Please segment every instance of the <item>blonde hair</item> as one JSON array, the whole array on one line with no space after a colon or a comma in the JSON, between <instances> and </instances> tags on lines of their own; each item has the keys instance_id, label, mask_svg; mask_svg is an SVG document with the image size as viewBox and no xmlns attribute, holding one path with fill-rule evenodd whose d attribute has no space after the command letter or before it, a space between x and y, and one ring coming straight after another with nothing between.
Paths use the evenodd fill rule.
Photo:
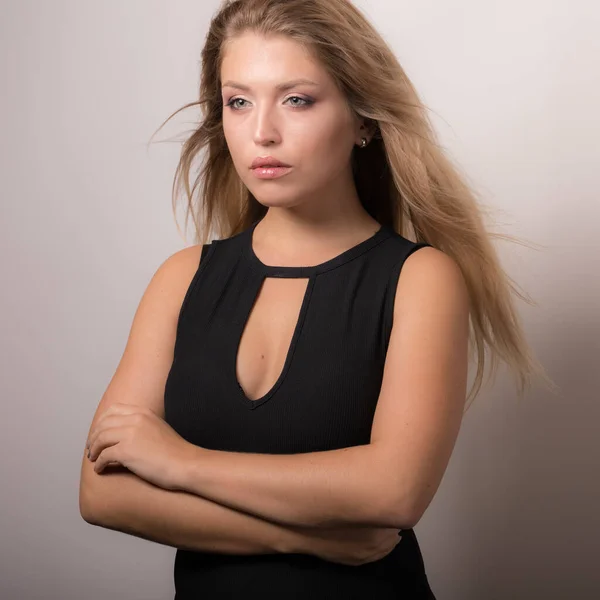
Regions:
<instances>
[{"instance_id":1,"label":"blonde hair","mask_svg":"<svg viewBox=\"0 0 600 600\"><path fill-rule=\"evenodd\" d=\"M247 30L264 36L283 35L308 48L340 88L352 110L374 127L374 138L367 148L353 151L352 165L357 192L366 211L380 223L392 226L399 234L413 241L425 241L453 258L462 270L471 300L470 341L471 359L476 354L477 372L467 400L467 409L482 387L486 355L489 350L490 371L488 380L495 376L499 362L504 361L516 377L518 394L521 399L535 374L552 390L557 389L528 347L511 293L532 305L536 305L502 269L491 238L500 238L524 244L512 236L485 231L483 212L473 192L440 146L423 104L391 49L359 10L349 0L225 0L212 20L201 55L201 76L199 100L185 105L167 118L159 128L181 111L194 106L201 107L202 119L183 145L173 184L173 208L177 206L177 190L184 187L187 199L186 228L189 216L193 217L197 243L207 243L212 230L223 238L240 233L267 212L243 184L234 167L223 132L220 75L224 44ZM204 149L203 159L192 186L189 181L193 163Z\"/></svg>"}]
</instances>

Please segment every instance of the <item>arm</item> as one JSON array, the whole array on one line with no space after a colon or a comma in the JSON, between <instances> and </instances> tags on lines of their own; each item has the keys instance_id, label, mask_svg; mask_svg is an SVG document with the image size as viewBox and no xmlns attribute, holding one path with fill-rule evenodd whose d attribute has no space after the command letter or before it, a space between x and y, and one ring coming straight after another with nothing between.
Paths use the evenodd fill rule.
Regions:
<instances>
[{"instance_id":1,"label":"arm","mask_svg":"<svg viewBox=\"0 0 600 600\"><path fill-rule=\"evenodd\" d=\"M163 544L200 550L247 553L303 551L306 540L296 532L229 509L206 500L183 492L169 491L153 485L125 469L114 469L102 474L95 473L92 464L85 454L82 459L79 493L79 503L81 516L89 523L131 534ZM178 252L162 264L153 277L137 309L123 356L96 410L90 429L94 427L100 415L115 402L124 402L147 407L164 419L164 387L172 361L177 322L183 299L199 263L201 246L195 246Z\"/></svg>"},{"instance_id":2,"label":"arm","mask_svg":"<svg viewBox=\"0 0 600 600\"><path fill-rule=\"evenodd\" d=\"M452 259L434 248L423 248L406 259L396 290L394 319L381 390L372 428L371 444L331 451L291 455L246 454L197 449L195 457L188 461L182 472L182 489L221 504L284 524L294 524L309 527L334 527L351 523L379 527L411 528L418 522L438 488L452 453L462 418L466 391L469 319L469 297L460 269Z\"/></svg>"},{"instance_id":3,"label":"arm","mask_svg":"<svg viewBox=\"0 0 600 600\"><path fill-rule=\"evenodd\" d=\"M189 550L229 554L310 553L310 539L298 530L292 530L247 514L240 513L200 497L183 492L165 490L149 483L124 469L116 468L99 475L93 471L93 464L84 458L81 477L85 484L81 487L80 504L82 517L90 524L132 535L161 544Z\"/></svg>"},{"instance_id":4,"label":"arm","mask_svg":"<svg viewBox=\"0 0 600 600\"><path fill-rule=\"evenodd\" d=\"M194 457L183 469L181 488L191 493L240 511L246 511L260 518L271 520L284 526L330 528L348 526L393 527L385 510L388 506L387 499L393 490L384 472L385 458L379 451L379 447L372 444L329 451L287 455L240 453L194 448Z\"/></svg>"}]
</instances>

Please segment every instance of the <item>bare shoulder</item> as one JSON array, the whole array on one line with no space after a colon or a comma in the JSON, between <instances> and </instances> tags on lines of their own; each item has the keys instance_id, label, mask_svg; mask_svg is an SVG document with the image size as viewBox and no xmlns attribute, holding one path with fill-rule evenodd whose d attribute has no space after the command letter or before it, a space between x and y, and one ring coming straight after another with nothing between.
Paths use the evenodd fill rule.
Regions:
<instances>
[{"instance_id":1,"label":"bare shoulder","mask_svg":"<svg viewBox=\"0 0 600 600\"><path fill-rule=\"evenodd\" d=\"M175 252L166 258L155 271L142 296L135 316L144 321L146 325L159 317L166 324L175 325L175 321L188 288L199 266L202 245L194 245Z\"/></svg>"},{"instance_id":2,"label":"bare shoulder","mask_svg":"<svg viewBox=\"0 0 600 600\"><path fill-rule=\"evenodd\" d=\"M140 301L134 320L133 327L138 334L141 330L147 334L151 332L160 335L165 344L174 345L177 322L182 304L189 287L199 266L202 249L202 245L194 245L175 252L162 262L151 279Z\"/></svg>"},{"instance_id":3,"label":"bare shoulder","mask_svg":"<svg viewBox=\"0 0 600 600\"><path fill-rule=\"evenodd\" d=\"M457 310L469 312L469 297L467 285L461 269L457 262L447 254L433 247L423 247L413 252L404 262L397 284L394 308L394 316L398 316L407 311L411 311L419 307L439 305L453 306Z\"/></svg>"},{"instance_id":4,"label":"bare shoulder","mask_svg":"<svg viewBox=\"0 0 600 600\"><path fill-rule=\"evenodd\" d=\"M178 251L169 256L159 267L153 277L153 279L169 284L169 290L176 295L180 294L183 287L186 291L199 265L202 248L202 244L197 244Z\"/></svg>"},{"instance_id":5,"label":"bare shoulder","mask_svg":"<svg viewBox=\"0 0 600 600\"><path fill-rule=\"evenodd\" d=\"M147 406L159 414L163 414L163 396L165 382L172 362L179 312L186 293L198 268L202 245L185 248L171 255L158 267L142 295L133 319L124 352L113 376L102 398L96 414L114 402L128 402L133 404Z\"/></svg>"}]
</instances>

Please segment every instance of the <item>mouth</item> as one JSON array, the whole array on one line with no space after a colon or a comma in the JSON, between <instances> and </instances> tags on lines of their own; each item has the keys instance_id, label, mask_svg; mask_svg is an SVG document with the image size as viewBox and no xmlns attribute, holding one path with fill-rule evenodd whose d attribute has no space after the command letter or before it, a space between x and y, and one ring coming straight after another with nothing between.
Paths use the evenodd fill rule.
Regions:
<instances>
[{"instance_id":1,"label":"mouth","mask_svg":"<svg viewBox=\"0 0 600 600\"><path fill-rule=\"evenodd\" d=\"M251 169L282 168L289 168L292 166L279 160L272 157L260 157L255 159L252 163L250 167Z\"/></svg>"},{"instance_id":2,"label":"mouth","mask_svg":"<svg viewBox=\"0 0 600 600\"><path fill-rule=\"evenodd\" d=\"M274 167L268 166L264 167L258 167L251 169L253 174L260 179L275 179L283 176L288 174L293 168L286 166L276 166Z\"/></svg>"}]
</instances>

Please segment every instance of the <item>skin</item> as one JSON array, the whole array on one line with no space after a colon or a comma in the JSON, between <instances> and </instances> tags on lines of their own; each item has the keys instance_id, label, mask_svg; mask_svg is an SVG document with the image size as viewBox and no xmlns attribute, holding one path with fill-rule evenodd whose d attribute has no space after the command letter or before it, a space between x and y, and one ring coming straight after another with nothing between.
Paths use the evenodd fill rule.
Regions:
<instances>
[{"instance_id":1,"label":"skin","mask_svg":"<svg viewBox=\"0 0 600 600\"><path fill-rule=\"evenodd\" d=\"M371 139L372 132L363 120L352 112L345 98L325 69L301 45L282 37L262 37L248 33L228 43L221 70L224 133L233 162L241 179L258 201L269 209L261 223L257 226L253 240L255 249L267 264L310 264L320 262L371 236L380 226L361 206L353 179L350 159L353 148L361 143L361 138ZM291 172L282 178L271 180L259 180L249 168L254 158L271 156L292 166ZM302 83L285 90L278 90L277 85L299 79L306 79L318 85ZM236 82L250 89L237 89Z\"/></svg>"},{"instance_id":2,"label":"skin","mask_svg":"<svg viewBox=\"0 0 600 600\"><path fill-rule=\"evenodd\" d=\"M334 527L350 523L408 529L416 524L431 501L441 481L459 432L466 391L469 314L469 297L460 269L450 257L433 248L423 248L406 259L397 285L394 318L381 391L372 428L371 443L358 447L295 455L266 455L211 451L187 444L151 409L119 403L111 405L96 422L87 441L96 473L111 463L121 464L141 477L165 489L182 490L253 515L287 525ZM343 97L323 69L297 43L281 38L260 38L249 33L230 43L222 66L223 130L237 171L256 199L270 209L255 231L253 246L265 264L318 264L371 236L380 226L362 209L352 180L350 153L363 136L370 139L364 122L352 116ZM258 180L249 170L252 159L270 155L293 166L289 175L275 180ZM276 89L277 84L301 77L317 82L319 86L297 85L284 92ZM231 87L232 80L248 87L245 91ZM315 101L307 108L295 96ZM225 106L235 99L239 109Z\"/></svg>"}]
</instances>

